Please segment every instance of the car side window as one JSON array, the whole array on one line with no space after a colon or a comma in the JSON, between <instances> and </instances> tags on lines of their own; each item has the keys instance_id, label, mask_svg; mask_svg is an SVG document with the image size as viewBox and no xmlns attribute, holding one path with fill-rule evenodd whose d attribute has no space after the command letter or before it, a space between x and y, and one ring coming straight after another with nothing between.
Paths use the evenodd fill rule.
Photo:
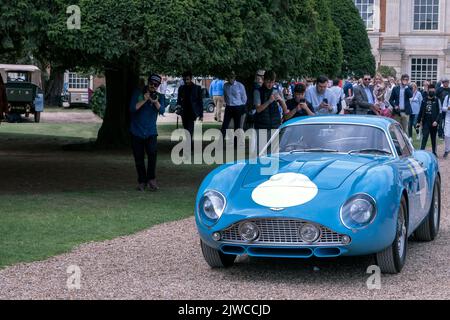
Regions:
<instances>
[{"instance_id":1,"label":"car side window","mask_svg":"<svg viewBox=\"0 0 450 320\"><path fill-rule=\"evenodd\" d=\"M400 130L401 133L405 142L408 152L408 156L411 156L414 152L414 148L411 142L406 134L403 130Z\"/></svg>"},{"instance_id":2,"label":"car side window","mask_svg":"<svg viewBox=\"0 0 450 320\"><path fill-rule=\"evenodd\" d=\"M402 156L402 150L394 129L394 126L391 126L389 129L389 130L393 143L398 155L401 156Z\"/></svg>"},{"instance_id":3,"label":"car side window","mask_svg":"<svg viewBox=\"0 0 450 320\"><path fill-rule=\"evenodd\" d=\"M407 144L404 139L403 135L400 128L396 125L392 125L389 130L395 147L397 152L400 157L408 157L412 154L411 153Z\"/></svg>"}]
</instances>

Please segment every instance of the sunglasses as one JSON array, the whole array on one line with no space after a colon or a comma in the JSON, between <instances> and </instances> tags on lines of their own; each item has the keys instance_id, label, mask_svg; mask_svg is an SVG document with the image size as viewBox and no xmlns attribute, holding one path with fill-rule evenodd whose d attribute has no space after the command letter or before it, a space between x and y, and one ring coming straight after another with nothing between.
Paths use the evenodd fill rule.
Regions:
<instances>
[{"instance_id":1,"label":"sunglasses","mask_svg":"<svg viewBox=\"0 0 450 320\"><path fill-rule=\"evenodd\" d=\"M371 81L371 78L364 78L364 81Z\"/></svg>"}]
</instances>

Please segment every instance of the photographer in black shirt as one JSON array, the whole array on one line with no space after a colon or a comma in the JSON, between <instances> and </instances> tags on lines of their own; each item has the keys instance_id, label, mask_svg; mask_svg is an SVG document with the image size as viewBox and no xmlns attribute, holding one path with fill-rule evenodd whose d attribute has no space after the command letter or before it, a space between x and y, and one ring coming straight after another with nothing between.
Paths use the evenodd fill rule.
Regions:
<instances>
[{"instance_id":1,"label":"photographer in black shirt","mask_svg":"<svg viewBox=\"0 0 450 320\"><path fill-rule=\"evenodd\" d=\"M297 117L306 116L315 116L314 110L312 105L306 101L305 97L306 87L303 83L295 85L294 92L294 97L286 101L286 105L289 112L284 117L284 121Z\"/></svg>"}]
</instances>

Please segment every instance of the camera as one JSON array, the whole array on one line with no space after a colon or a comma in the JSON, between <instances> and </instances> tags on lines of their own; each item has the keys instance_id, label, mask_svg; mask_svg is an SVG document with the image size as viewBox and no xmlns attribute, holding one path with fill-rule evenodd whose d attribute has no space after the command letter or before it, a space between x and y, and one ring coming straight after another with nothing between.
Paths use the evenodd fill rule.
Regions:
<instances>
[{"instance_id":1,"label":"camera","mask_svg":"<svg viewBox=\"0 0 450 320\"><path fill-rule=\"evenodd\" d=\"M144 94L149 93L151 99L154 100L158 100L159 96L157 92L155 91L153 91L153 92L146 89L147 90L144 90L143 94L146 95Z\"/></svg>"},{"instance_id":2,"label":"camera","mask_svg":"<svg viewBox=\"0 0 450 320\"><path fill-rule=\"evenodd\" d=\"M299 100L299 103L306 103L306 99L303 98Z\"/></svg>"},{"instance_id":3,"label":"camera","mask_svg":"<svg viewBox=\"0 0 450 320\"><path fill-rule=\"evenodd\" d=\"M157 100L158 98L158 93L156 92L150 92L150 96L152 100Z\"/></svg>"},{"instance_id":4,"label":"camera","mask_svg":"<svg viewBox=\"0 0 450 320\"><path fill-rule=\"evenodd\" d=\"M180 116L182 115L183 111L183 109L181 105L177 105L175 108L175 113Z\"/></svg>"}]
</instances>

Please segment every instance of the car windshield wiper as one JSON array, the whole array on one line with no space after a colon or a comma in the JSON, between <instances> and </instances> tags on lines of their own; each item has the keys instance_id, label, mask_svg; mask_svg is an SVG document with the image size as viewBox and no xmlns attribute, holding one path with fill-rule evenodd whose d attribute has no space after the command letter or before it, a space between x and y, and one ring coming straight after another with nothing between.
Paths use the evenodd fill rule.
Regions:
<instances>
[{"instance_id":1,"label":"car windshield wiper","mask_svg":"<svg viewBox=\"0 0 450 320\"><path fill-rule=\"evenodd\" d=\"M292 153L305 152L327 152L332 153L339 152L339 151L334 149L318 148L311 148L307 149L298 149L290 151L291 155Z\"/></svg>"},{"instance_id":2,"label":"car windshield wiper","mask_svg":"<svg viewBox=\"0 0 450 320\"><path fill-rule=\"evenodd\" d=\"M359 153L380 153L388 155L391 155L391 152L386 150L374 148L365 148L367 149L352 150L348 152L348 154Z\"/></svg>"}]
</instances>

